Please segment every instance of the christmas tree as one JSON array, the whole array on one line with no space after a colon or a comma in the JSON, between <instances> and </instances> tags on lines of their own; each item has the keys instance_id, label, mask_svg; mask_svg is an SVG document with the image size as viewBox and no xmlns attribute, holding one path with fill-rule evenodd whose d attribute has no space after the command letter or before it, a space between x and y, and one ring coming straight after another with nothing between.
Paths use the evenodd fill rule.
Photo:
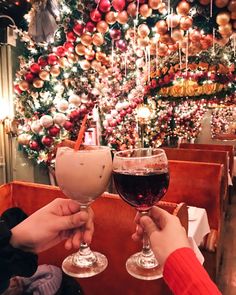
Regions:
<instances>
[{"instance_id":1,"label":"christmas tree","mask_svg":"<svg viewBox=\"0 0 236 295\"><path fill-rule=\"evenodd\" d=\"M183 1L139 0L135 1L119 0L75 1L35 0L27 17L29 25L28 32L17 30L27 49L20 59L20 67L15 81L16 107L19 123L19 132L18 141L23 147L29 157L40 163L52 164L56 145L66 138L75 139L85 114L89 115L87 129L95 122L101 126L101 140L116 150L138 146L140 142L140 136L142 132L142 145L147 146L158 146L180 137L188 139L195 138L200 130L200 122L208 102L234 103L235 83L235 56L236 36L234 32L235 24L235 9L233 1Z\"/></svg>"}]
</instances>

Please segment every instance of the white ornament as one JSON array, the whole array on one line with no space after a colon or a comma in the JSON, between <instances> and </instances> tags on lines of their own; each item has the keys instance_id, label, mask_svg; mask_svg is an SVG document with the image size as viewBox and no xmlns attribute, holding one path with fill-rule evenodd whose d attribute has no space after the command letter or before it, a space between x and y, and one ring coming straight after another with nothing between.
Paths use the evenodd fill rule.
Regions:
<instances>
[{"instance_id":1,"label":"white ornament","mask_svg":"<svg viewBox=\"0 0 236 295\"><path fill-rule=\"evenodd\" d=\"M28 145L30 141L31 137L29 134L23 133L19 135L17 139L19 144L24 145Z\"/></svg>"},{"instance_id":2,"label":"white ornament","mask_svg":"<svg viewBox=\"0 0 236 295\"><path fill-rule=\"evenodd\" d=\"M48 115L45 115L40 118L40 122L43 127L48 128L53 125L53 119L52 117Z\"/></svg>"},{"instance_id":3,"label":"white ornament","mask_svg":"<svg viewBox=\"0 0 236 295\"><path fill-rule=\"evenodd\" d=\"M118 112L122 110L123 108L122 104L119 102L118 102L115 107Z\"/></svg>"},{"instance_id":4,"label":"white ornament","mask_svg":"<svg viewBox=\"0 0 236 295\"><path fill-rule=\"evenodd\" d=\"M103 126L106 128L110 125L108 123L105 119L103 122Z\"/></svg>"},{"instance_id":5,"label":"white ornament","mask_svg":"<svg viewBox=\"0 0 236 295\"><path fill-rule=\"evenodd\" d=\"M116 117L118 114L117 110L113 109L112 111L111 109L111 115L114 117Z\"/></svg>"},{"instance_id":6,"label":"white ornament","mask_svg":"<svg viewBox=\"0 0 236 295\"><path fill-rule=\"evenodd\" d=\"M31 129L33 133L37 134L42 130L42 126L39 120L35 120L37 121L33 121L31 124Z\"/></svg>"},{"instance_id":7,"label":"white ornament","mask_svg":"<svg viewBox=\"0 0 236 295\"><path fill-rule=\"evenodd\" d=\"M64 112L67 111L67 110L69 106L69 104L67 100L63 99L58 102L57 107L60 112Z\"/></svg>"},{"instance_id":8,"label":"white ornament","mask_svg":"<svg viewBox=\"0 0 236 295\"><path fill-rule=\"evenodd\" d=\"M81 98L76 94L71 94L73 95L70 95L69 99L69 103L76 105L74 106L79 106L81 102Z\"/></svg>"},{"instance_id":9,"label":"white ornament","mask_svg":"<svg viewBox=\"0 0 236 295\"><path fill-rule=\"evenodd\" d=\"M66 115L65 115L61 113L56 113L53 118L55 124L57 124L61 126L63 126L65 122L67 119Z\"/></svg>"}]
</instances>

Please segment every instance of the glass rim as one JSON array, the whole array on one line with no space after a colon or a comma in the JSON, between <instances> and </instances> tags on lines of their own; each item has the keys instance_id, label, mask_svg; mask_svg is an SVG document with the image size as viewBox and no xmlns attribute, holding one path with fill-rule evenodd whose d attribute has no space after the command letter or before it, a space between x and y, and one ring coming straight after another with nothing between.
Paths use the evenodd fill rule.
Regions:
<instances>
[{"instance_id":1,"label":"glass rim","mask_svg":"<svg viewBox=\"0 0 236 295\"><path fill-rule=\"evenodd\" d=\"M160 148L137 148L133 149L127 149L122 151L118 151L114 153L114 157L115 155L117 158L129 160L137 159L142 158L150 158L160 156L162 154L164 154L166 156L165 150ZM120 156L119 154L135 151L137 151L138 150L157 150L162 152L159 154L150 155L144 156L126 157Z\"/></svg>"},{"instance_id":2,"label":"glass rim","mask_svg":"<svg viewBox=\"0 0 236 295\"><path fill-rule=\"evenodd\" d=\"M72 151L80 153L84 153L93 151L97 150L95 151L111 150L109 146L95 145L82 145L86 147L88 146L89 147L93 147L90 149L75 150L75 149L71 147L65 146L58 147L57 151L58 150L67 149ZM94 148L96 149L93 149Z\"/></svg>"}]
</instances>

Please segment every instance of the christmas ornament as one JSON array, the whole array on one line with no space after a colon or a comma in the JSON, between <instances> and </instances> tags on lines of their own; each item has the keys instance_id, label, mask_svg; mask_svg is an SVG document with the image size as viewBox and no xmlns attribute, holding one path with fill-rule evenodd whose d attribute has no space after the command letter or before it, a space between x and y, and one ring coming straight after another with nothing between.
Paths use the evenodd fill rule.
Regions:
<instances>
[{"instance_id":1,"label":"christmas ornament","mask_svg":"<svg viewBox=\"0 0 236 295\"><path fill-rule=\"evenodd\" d=\"M67 100L64 99L60 100L57 104L57 108L60 112L64 112L67 111L67 110L69 106L69 104Z\"/></svg>"},{"instance_id":2,"label":"christmas ornament","mask_svg":"<svg viewBox=\"0 0 236 295\"><path fill-rule=\"evenodd\" d=\"M73 126L73 125L70 121L66 121L63 126L67 131L68 131L72 130Z\"/></svg>"},{"instance_id":3,"label":"christmas ornament","mask_svg":"<svg viewBox=\"0 0 236 295\"><path fill-rule=\"evenodd\" d=\"M49 81L50 80L50 76L49 72L45 70L41 70L39 73L39 78L44 81Z\"/></svg>"},{"instance_id":4,"label":"christmas ornament","mask_svg":"<svg viewBox=\"0 0 236 295\"><path fill-rule=\"evenodd\" d=\"M109 11L110 11L111 7L111 4L109 0L101 0L99 3L99 10L105 13Z\"/></svg>"},{"instance_id":5,"label":"christmas ornament","mask_svg":"<svg viewBox=\"0 0 236 295\"><path fill-rule=\"evenodd\" d=\"M54 125L55 126L50 127L48 130L49 135L53 137L58 136L58 135L60 132L60 128Z\"/></svg>"},{"instance_id":6,"label":"christmas ornament","mask_svg":"<svg viewBox=\"0 0 236 295\"><path fill-rule=\"evenodd\" d=\"M49 54L48 57L47 61L49 65L56 65L58 61L58 59L57 55L56 55L52 53L53 54Z\"/></svg>"},{"instance_id":7,"label":"christmas ornament","mask_svg":"<svg viewBox=\"0 0 236 295\"><path fill-rule=\"evenodd\" d=\"M35 88L39 88L38 89L43 87L44 85L44 81L38 78L35 78L33 81L33 85Z\"/></svg>"},{"instance_id":8,"label":"christmas ornament","mask_svg":"<svg viewBox=\"0 0 236 295\"><path fill-rule=\"evenodd\" d=\"M38 134L42 131L42 126L39 120L35 120L37 121L33 121L31 124L31 129L33 133Z\"/></svg>"},{"instance_id":9,"label":"christmas ornament","mask_svg":"<svg viewBox=\"0 0 236 295\"><path fill-rule=\"evenodd\" d=\"M40 121L39 119L41 125L46 128L48 128L53 125L53 118L49 115L43 115L40 119Z\"/></svg>"},{"instance_id":10,"label":"christmas ornament","mask_svg":"<svg viewBox=\"0 0 236 295\"><path fill-rule=\"evenodd\" d=\"M108 31L109 27L107 23L108 22L106 22L102 20L99 22L98 22L96 27L97 31L103 34L104 34Z\"/></svg>"},{"instance_id":11,"label":"christmas ornament","mask_svg":"<svg viewBox=\"0 0 236 295\"><path fill-rule=\"evenodd\" d=\"M92 21L97 22L101 21L102 17L101 14L98 9L95 9L90 12L90 17Z\"/></svg>"},{"instance_id":12,"label":"christmas ornament","mask_svg":"<svg viewBox=\"0 0 236 295\"><path fill-rule=\"evenodd\" d=\"M21 91L27 91L29 88L29 83L27 81L23 80L21 81L20 81L18 86Z\"/></svg>"},{"instance_id":13,"label":"christmas ornament","mask_svg":"<svg viewBox=\"0 0 236 295\"><path fill-rule=\"evenodd\" d=\"M39 65L40 64L34 63L31 65L30 66L30 71L35 74L38 74L40 72L41 68Z\"/></svg>"},{"instance_id":14,"label":"christmas ornament","mask_svg":"<svg viewBox=\"0 0 236 295\"><path fill-rule=\"evenodd\" d=\"M31 137L30 135L26 133L23 133L19 135L17 139L18 143L22 145L28 145L30 141Z\"/></svg>"},{"instance_id":15,"label":"christmas ornament","mask_svg":"<svg viewBox=\"0 0 236 295\"><path fill-rule=\"evenodd\" d=\"M73 28L73 32L78 35L81 36L85 28L83 24L81 23L76 23Z\"/></svg>"},{"instance_id":16,"label":"christmas ornament","mask_svg":"<svg viewBox=\"0 0 236 295\"><path fill-rule=\"evenodd\" d=\"M54 141L52 137L48 136L43 136L42 141L41 139L42 144L48 147L50 147L52 145L53 141Z\"/></svg>"},{"instance_id":17,"label":"christmas ornament","mask_svg":"<svg viewBox=\"0 0 236 295\"><path fill-rule=\"evenodd\" d=\"M126 2L125 0L113 0L112 3L113 8L117 11L119 12L123 10L124 10Z\"/></svg>"},{"instance_id":18,"label":"christmas ornament","mask_svg":"<svg viewBox=\"0 0 236 295\"><path fill-rule=\"evenodd\" d=\"M37 141L33 140L29 142L29 146L31 150L33 150L37 151L39 149L39 145Z\"/></svg>"},{"instance_id":19,"label":"christmas ornament","mask_svg":"<svg viewBox=\"0 0 236 295\"><path fill-rule=\"evenodd\" d=\"M69 103L76 105L74 106L79 106L81 102L81 100L80 96L76 94L72 94L71 96L70 94L69 101L68 99Z\"/></svg>"},{"instance_id":20,"label":"christmas ornament","mask_svg":"<svg viewBox=\"0 0 236 295\"><path fill-rule=\"evenodd\" d=\"M65 115L61 113L56 113L53 117L53 119L54 123L60 126L63 126L67 118L66 115Z\"/></svg>"}]
</instances>

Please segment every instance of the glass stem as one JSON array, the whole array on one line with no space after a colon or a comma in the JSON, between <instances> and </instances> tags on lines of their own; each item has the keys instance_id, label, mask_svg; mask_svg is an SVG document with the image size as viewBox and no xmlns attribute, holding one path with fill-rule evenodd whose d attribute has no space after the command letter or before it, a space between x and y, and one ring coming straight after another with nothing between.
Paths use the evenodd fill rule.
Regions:
<instances>
[{"instance_id":1,"label":"glass stem","mask_svg":"<svg viewBox=\"0 0 236 295\"><path fill-rule=\"evenodd\" d=\"M73 258L73 262L75 265L79 265L81 267L90 267L97 261L97 257L96 256L91 250L87 243L83 242L81 242L80 248L78 252L74 254ZM88 211L88 205L81 205L80 208L81 211ZM81 229L82 232L84 232L85 228L85 226L82 226Z\"/></svg>"},{"instance_id":2,"label":"glass stem","mask_svg":"<svg viewBox=\"0 0 236 295\"><path fill-rule=\"evenodd\" d=\"M142 250L138 259L138 263L141 267L149 269L156 267L158 264L158 263L151 248L149 239L147 233L144 232L143 237L143 246ZM149 215L149 213L148 211L144 211L140 213L143 215Z\"/></svg>"}]
</instances>

